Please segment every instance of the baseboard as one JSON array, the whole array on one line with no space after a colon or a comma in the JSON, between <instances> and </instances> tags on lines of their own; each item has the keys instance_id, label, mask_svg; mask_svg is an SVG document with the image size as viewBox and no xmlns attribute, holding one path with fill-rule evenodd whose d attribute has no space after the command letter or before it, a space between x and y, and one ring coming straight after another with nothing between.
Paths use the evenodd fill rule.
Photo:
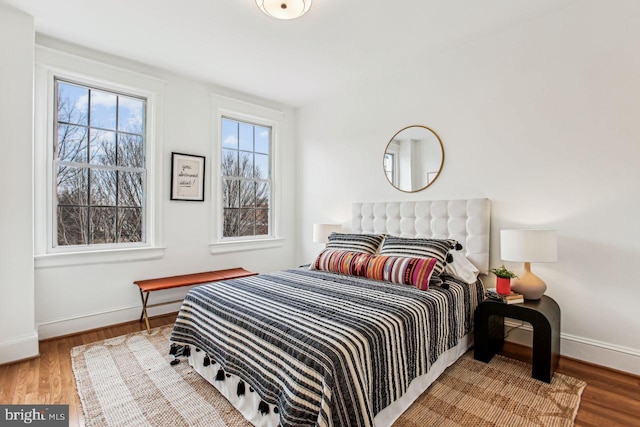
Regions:
<instances>
[{"instance_id":1,"label":"baseboard","mask_svg":"<svg viewBox=\"0 0 640 427\"><path fill-rule=\"evenodd\" d=\"M112 309L94 313L89 313L43 322L38 325L38 333L40 340L63 336L128 322L139 319L141 312L141 306L133 306ZM151 308L147 310L150 317L179 311L182 302L177 302L170 304Z\"/></svg>"},{"instance_id":2,"label":"baseboard","mask_svg":"<svg viewBox=\"0 0 640 427\"><path fill-rule=\"evenodd\" d=\"M633 349L569 334L561 333L561 355L567 357L597 365L602 366L636 375L640 375L640 350ZM520 322L512 320L505 320L505 329L509 331L506 340L512 342L530 347L532 342L532 328L527 324L521 325ZM514 328L510 332L509 328Z\"/></svg>"},{"instance_id":3,"label":"baseboard","mask_svg":"<svg viewBox=\"0 0 640 427\"><path fill-rule=\"evenodd\" d=\"M10 363L39 356L38 335L39 334L35 333L0 343L0 364Z\"/></svg>"}]
</instances>

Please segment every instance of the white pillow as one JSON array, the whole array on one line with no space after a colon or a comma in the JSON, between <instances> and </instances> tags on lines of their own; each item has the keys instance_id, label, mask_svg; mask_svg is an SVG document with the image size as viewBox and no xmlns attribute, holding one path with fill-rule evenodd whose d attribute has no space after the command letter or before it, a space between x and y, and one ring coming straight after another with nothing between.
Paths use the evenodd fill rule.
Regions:
<instances>
[{"instance_id":1,"label":"white pillow","mask_svg":"<svg viewBox=\"0 0 640 427\"><path fill-rule=\"evenodd\" d=\"M464 254L464 251L451 251L450 253L453 257L453 262L447 263L444 270L444 274L450 275L460 279L469 284L477 282L477 277L479 273L479 269L472 263L468 260Z\"/></svg>"}]
</instances>

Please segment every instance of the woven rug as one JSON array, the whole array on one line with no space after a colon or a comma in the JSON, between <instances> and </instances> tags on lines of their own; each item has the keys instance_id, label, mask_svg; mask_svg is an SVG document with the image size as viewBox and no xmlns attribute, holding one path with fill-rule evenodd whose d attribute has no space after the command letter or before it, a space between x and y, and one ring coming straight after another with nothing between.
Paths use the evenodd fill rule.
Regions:
<instances>
[{"instance_id":1,"label":"woven rug","mask_svg":"<svg viewBox=\"0 0 640 427\"><path fill-rule=\"evenodd\" d=\"M83 406L86 426L99 427L155 426L183 426L244 427L250 425L223 397L184 361L174 367L169 365L168 344L171 326L153 329L150 336L144 331L72 348L71 355L78 392ZM494 357L490 364L475 361L469 352L443 374L401 417L393 426L572 426L585 383L574 378L556 373L550 385L530 378L530 365L499 356Z\"/></svg>"}]
</instances>

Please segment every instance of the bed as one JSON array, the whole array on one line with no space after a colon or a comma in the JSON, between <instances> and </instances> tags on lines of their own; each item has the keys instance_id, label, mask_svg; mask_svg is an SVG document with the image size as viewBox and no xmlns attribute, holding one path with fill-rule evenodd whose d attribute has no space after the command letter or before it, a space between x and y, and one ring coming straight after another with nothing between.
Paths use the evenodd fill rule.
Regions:
<instances>
[{"instance_id":1,"label":"bed","mask_svg":"<svg viewBox=\"0 0 640 427\"><path fill-rule=\"evenodd\" d=\"M391 425L431 383L472 345L473 311L484 294L481 280L470 280L454 268L453 253L483 274L488 270L489 234L489 201L484 199L469 200L389 203L359 203L353 205L352 232L363 236L382 235L383 243L376 253L359 253L328 247L310 266L200 286L190 290L185 298L171 336L172 352L187 356L194 369L215 387L255 426L382 426ZM438 267L430 257L405 257L389 252L392 239L385 234L409 241L452 241L448 262ZM416 286L394 283L389 271L401 269L396 279L416 281Z\"/></svg>"}]
</instances>

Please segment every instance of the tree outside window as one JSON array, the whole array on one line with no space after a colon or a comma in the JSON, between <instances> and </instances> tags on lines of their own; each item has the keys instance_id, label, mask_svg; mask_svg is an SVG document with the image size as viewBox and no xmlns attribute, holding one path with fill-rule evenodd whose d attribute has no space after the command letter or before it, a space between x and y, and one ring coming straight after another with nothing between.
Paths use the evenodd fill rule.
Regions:
<instances>
[{"instance_id":1,"label":"tree outside window","mask_svg":"<svg viewBox=\"0 0 640 427\"><path fill-rule=\"evenodd\" d=\"M146 100L138 97L121 94L56 79L56 136L54 140L54 166L56 174L56 223L55 240L58 246L144 242L144 205L146 172L145 165L145 132Z\"/></svg>"},{"instance_id":2,"label":"tree outside window","mask_svg":"<svg viewBox=\"0 0 640 427\"><path fill-rule=\"evenodd\" d=\"M223 237L228 238L254 236L267 236L271 234L271 226L270 222L272 206L271 197L271 190L272 186L270 160L272 129L268 127L223 117L221 121L222 137L221 169L222 173L223 205Z\"/></svg>"}]
</instances>

